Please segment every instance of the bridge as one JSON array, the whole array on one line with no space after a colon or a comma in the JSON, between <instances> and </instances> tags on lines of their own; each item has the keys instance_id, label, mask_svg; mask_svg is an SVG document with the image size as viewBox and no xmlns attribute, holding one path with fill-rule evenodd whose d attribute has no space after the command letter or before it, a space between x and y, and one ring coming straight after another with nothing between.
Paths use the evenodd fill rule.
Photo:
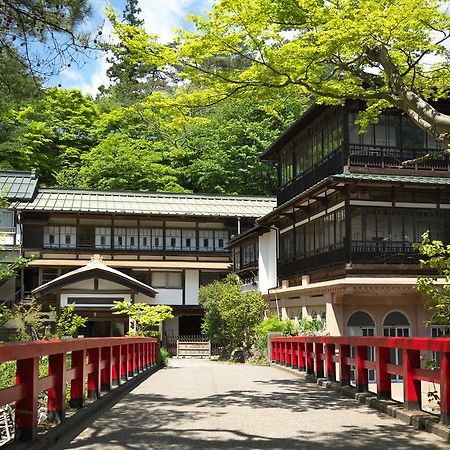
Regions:
<instances>
[{"instance_id":1,"label":"bridge","mask_svg":"<svg viewBox=\"0 0 450 450\"><path fill-rule=\"evenodd\" d=\"M374 448L408 448L427 449L448 448L448 408L450 340L421 338L276 337L272 339L271 358L276 367L227 364L205 360L173 359L165 370L157 370L157 340L141 338L99 338L0 345L0 361L17 361L17 377L15 385L0 391L0 405L15 403L15 445L19 448L71 448L90 449L99 448L118 449L141 448L211 449ZM445 438L417 430L387 415L318 385L317 377L330 385L341 386L365 396L371 390L374 401L394 404L399 416L409 415L411 422L431 423ZM440 417L423 412L423 383L436 383L440 396ZM39 415L39 392L47 391L47 413L52 422L61 422L45 434L40 432ZM438 359L439 370L423 368L419 358L427 355ZM48 356L48 374L39 374L39 359ZM399 385L403 392L403 403L390 400ZM393 350L403 352L397 365L391 362ZM65 405L65 396L69 396L71 409ZM401 375L401 382L393 383L393 377Z\"/></svg>"}]
</instances>

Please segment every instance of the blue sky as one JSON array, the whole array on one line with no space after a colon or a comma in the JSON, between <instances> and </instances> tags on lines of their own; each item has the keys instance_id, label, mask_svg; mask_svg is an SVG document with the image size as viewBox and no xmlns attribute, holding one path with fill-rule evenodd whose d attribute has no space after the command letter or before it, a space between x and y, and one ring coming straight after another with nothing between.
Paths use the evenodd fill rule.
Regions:
<instances>
[{"instance_id":1,"label":"blue sky","mask_svg":"<svg viewBox=\"0 0 450 450\"><path fill-rule=\"evenodd\" d=\"M162 41L169 41L173 35L174 29L186 26L186 17L191 14L200 14L205 12L210 8L211 0L140 0L141 16L145 23L145 27L148 32L159 35ZM99 86L108 82L106 75L107 63L105 57L99 52L90 58L83 58L78 67L75 63L69 68L62 70L59 75L51 78L47 81L48 86L60 84L64 88L79 88L85 93L95 95ZM94 12L93 16L87 21L85 26L90 29L95 29L103 24L103 37L108 36L112 29L105 19L104 10L106 6L112 6L121 16L126 0L91 0Z\"/></svg>"}]
</instances>

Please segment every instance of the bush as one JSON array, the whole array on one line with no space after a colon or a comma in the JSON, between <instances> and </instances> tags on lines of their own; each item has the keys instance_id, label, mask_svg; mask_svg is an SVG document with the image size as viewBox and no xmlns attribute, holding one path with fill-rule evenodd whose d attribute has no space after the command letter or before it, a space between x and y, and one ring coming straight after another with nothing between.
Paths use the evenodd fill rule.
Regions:
<instances>
[{"instance_id":1,"label":"bush","mask_svg":"<svg viewBox=\"0 0 450 450\"><path fill-rule=\"evenodd\" d=\"M166 348L162 347L160 347L159 352L158 363L161 367L165 367L168 365L168 361L170 357L170 353L169 352Z\"/></svg>"}]
</instances>

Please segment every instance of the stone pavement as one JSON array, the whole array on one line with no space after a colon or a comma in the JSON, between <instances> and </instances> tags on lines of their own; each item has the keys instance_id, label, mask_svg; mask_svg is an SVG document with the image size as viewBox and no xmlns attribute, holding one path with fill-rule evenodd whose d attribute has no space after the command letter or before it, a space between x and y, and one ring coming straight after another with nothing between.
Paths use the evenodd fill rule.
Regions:
<instances>
[{"instance_id":1,"label":"stone pavement","mask_svg":"<svg viewBox=\"0 0 450 450\"><path fill-rule=\"evenodd\" d=\"M448 449L450 445L432 434L415 430L386 415L358 404L352 399L343 398L312 383L308 383L277 368L227 364L200 360L176 360L171 360L169 367L154 374L118 402L114 407L80 430L73 430L81 433L71 441L69 436L51 448L56 449L302 449Z\"/></svg>"}]
</instances>

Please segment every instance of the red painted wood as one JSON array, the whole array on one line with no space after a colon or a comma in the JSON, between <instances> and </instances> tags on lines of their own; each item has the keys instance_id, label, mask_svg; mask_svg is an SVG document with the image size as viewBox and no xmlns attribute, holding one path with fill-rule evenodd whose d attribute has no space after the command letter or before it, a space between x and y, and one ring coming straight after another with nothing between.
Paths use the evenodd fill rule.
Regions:
<instances>
[{"instance_id":1,"label":"red painted wood","mask_svg":"<svg viewBox=\"0 0 450 450\"><path fill-rule=\"evenodd\" d=\"M450 425L450 351L445 353L441 353L440 358L440 398L441 418L441 422L447 425Z\"/></svg>"},{"instance_id":2,"label":"red painted wood","mask_svg":"<svg viewBox=\"0 0 450 450\"><path fill-rule=\"evenodd\" d=\"M15 402L15 441L21 441L34 440L37 434L38 416L38 383L39 357L23 359L17 361L16 380L16 384L23 384L25 391L23 397Z\"/></svg>"},{"instance_id":3,"label":"red painted wood","mask_svg":"<svg viewBox=\"0 0 450 450\"><path fill-rule=\"evenodd\" d=\"M47 378L51 380L51 385L47 391L48 395L47 408L49 421L56 423L60 423L64 421L65 415L65 384L64 377L66 361L66 357L65 353L50 355L49 358L49 365L48 369L49 377ZM45 390L41 385L38 390Z\"/></svg>"},{"instance_id":4,"label":"red painted wood","mask_svg":"<svg viewBox=\"0 0 450 450\"><path fill-rule=\"evenodd\" d=\"M82 350L73 351L71 357L72 363L72 368L75 369L75 378L72 379L71 384L71 396L70 403L71 407L79 409L83 407L85 402L85 382L84 384L86 369L86 350L82 349Z\"/></svg>"},{"instance_id":5,"label":"red painted wood","mask_svg":"<svg viewBox=\"0 0 450 450\"><path fill-rule=\"evenodd\" d=\"M355 377L356 387L358 392L364 392L368 391L368 371L365 367L364 363L368 357L368 350L367 346L357 345L355 351L356 355L355 360L355 370L356 368Z\"/></svg>"},{"instance_id":6,"label":"red painted wood","mask_svg":"<svg viewBox=\"0 0 450 450\"><path fill-rule=\"evenodd\" d=\"M335 356L335 345L333 344L325 344L325 365L326 377L328 381L336 381L336 377L335 364L333 361L333 357Z\"/></svg>"},{"instance_id":7,"label":"red painted wood","mask_svg":"<svg viewBox=\"0 0 450 450\"><path fill-rule=\"evenodd\" d=\"M376 362L377 384L377 394L378 398L383 399L391 399L391 376L387 370L387 366L390 360L390 349L385 347L376 347Z\"/></svg>"},{"instance_id":8,"label":"red painted wood","mask_svg":"<svg viewBox=\"0 0 450 450\"><path fill-rule=\"evenodd\" d=\"M117 345L113 347L112 348L112 359L111 376L111 380L112 384L118 385L121 383L121 379L120 375L121 371L121 346ZM144 344L147 345L149 344Z\"/></svg>"},{"instance_id":9,"label":"red painted wood","mask_svg":"<svg viewBox=\"0 0 450 450\"><path fill-rule=\"evenodd\" d=\"M316 343L318 342L314 343L315 363L315 376L318 378L323 378L324 376L324 359L323 348L324 344L322 343Z\"/></svg>"},{"instance_id":10,"label":"red painted wood","mask_svg":"<svg viewBox=\"0 0 450 450\"><path fill-rule=\"evenodd\" d=\"M87 350L89 364L87 368L88 374L88 397L92 399L100 398L100 350L101 349L97 348Z\"/></svg>"},{"instance_id":11,"label":"red painted wood","mask_svg":"<svg viewBox=\"0 0 450 450\"><path fill-rule=\"evenodd\" d=\"M112 359L112 347L101 347L101 358L103 362L103 367L100 372L101 388L102 391L107 391L111 390L112 382L112 366L113 368Z\"/></svg>"},{"instance_id":12,"label":"red painted wood","mask_svg":"<svg viewBox=\"0 0 450 450\"><path fill-rule=\"evenodd\" d=\"M346 361L349 359L350 351L350 346L346 344L339 344L339 355L340 377L340 384L343 386L348 386L350 383L350 364Z\"/></svg>"},{"instance_id":13,"label":"red painted wood","mask_svg":"<svg viewBox=\"0 0 450 450\"><path fill-rule=\"evenodd\" d=\"M305 355L305 369L307 374L314 374L314 369L313 350L313 343L311 342L306 342Z\"/></svg>"}]
</instances>

